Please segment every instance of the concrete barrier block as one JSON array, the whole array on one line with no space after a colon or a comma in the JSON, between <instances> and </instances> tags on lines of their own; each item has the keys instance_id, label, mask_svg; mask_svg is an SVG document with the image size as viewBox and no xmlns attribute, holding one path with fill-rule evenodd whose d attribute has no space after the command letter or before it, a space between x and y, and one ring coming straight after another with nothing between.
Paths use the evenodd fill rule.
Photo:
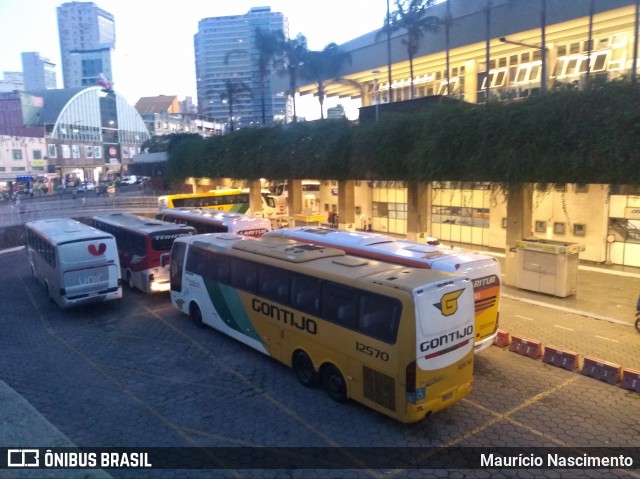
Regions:
<instances>
[{"instance_id":1,"label":"concrete barrier block","mask_svg":"<svg viewBox=\"0 0 640 479\"><path fill-rule=\"evenodd\" d=\"M498 329L496 339L494 343L497 347L503 348L504 347L509 346L510 342L511 342L510 335L507 331Z\"/></svg>"},{"instance_id":2,"label":"concrete barrier block","mask_svg":"<svg viewBox=\"0 0 640 479\"><path fill-rule=\"evenodd\" d=\"M621 387L630 390L637 392L640 392L640 371L627 368L622 370L622 376Z\"/></svg>"},{"instance_id":3,"label":"concrete barrier block","mask_svg":"<svg viewBox=\"0 0 640 479\"><path fill-rule=\"evenodd\" d=\"M614 385L620 381L621 371L621 366L613 363L585 355L582 368L582 374L608 383Z\"/></svg>"},{"instance_id":4,"label":"concrete barrier block","mask_svg":"<svg viewBox=\"0 0 640 479\"><path fill-rule=\"evenodd\" d=\"M579 354L575 352L566 350L562 350L558 348L550 346L545 346L542 362L571 371L575 371L579 366Z\"/></svg>"},{"instance_id":5,"label":"concrete barrier block","mask_svg":"<svg viewBox=\"0 0 640 479\"><path fill-rule=\"evenodd\" d=\"M515 352L522 355L525 355L534 359L538 359L542 356L543 350L541 342L534 340L514 335L511 335L511 343L509 346L509 351Z\"/></svg>"}]
</instances>

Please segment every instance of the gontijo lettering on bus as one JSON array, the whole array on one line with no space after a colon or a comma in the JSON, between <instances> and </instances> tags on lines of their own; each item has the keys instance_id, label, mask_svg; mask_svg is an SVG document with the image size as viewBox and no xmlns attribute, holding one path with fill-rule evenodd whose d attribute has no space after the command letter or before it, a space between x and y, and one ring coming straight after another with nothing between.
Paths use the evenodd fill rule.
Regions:
<instances>
[{"instance_id":1,"label":"gontijo lettering on bus","mask_svg":"<svg viewBox=\"0 0 640 479\"><path fill-rule=\"evenodd\" d=\"M317 322L310 318L304 316L298 317L293 312L286 309L263 301L258 298L254 298L252 301L252 307L253 311L260 313L277 321L304 331L315 336L317 333Z\"/></svg>"}]
</instances>

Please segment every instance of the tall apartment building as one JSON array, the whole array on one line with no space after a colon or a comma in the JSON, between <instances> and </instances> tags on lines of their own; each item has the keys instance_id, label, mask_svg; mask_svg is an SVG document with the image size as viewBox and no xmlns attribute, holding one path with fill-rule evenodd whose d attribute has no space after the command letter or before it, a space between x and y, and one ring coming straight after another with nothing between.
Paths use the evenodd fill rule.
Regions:
<instances>
[{"instance_id":1,"label":"tall apartment building","mask_svg":"<svg viewBox=\"0 0 640 479\"><path fill-rule=\"evenodd\" d=\"M23 71L24 85L25 91L32 91L57 88L57 82L55 68L55 63L51 62L48 58L43 57L37 52L21 52Z\"/></svg>"},{"instance_id":2,"label":"tall apartment building","mask_svg":"<svg viewBox=\"0 0 640 479\"><path fill-rule=\"evenodd\" d=\"M57 10L63 79L64 88L71 88L97 85L101 74L112 83L113 77L111 58L111 52L115 47L115 25L113 15L101 9L94 2L70 2L60 5Z\"/></svg>"},{"instance_id":3,"label":"tall apartment building","mask_svg":"<svg viewBox=\"0 0 640 479\"><path fill-rule=\"evenodd\" d=\"M258 64L258 52L255 39L257 29L283 32L284 36L288 37L288 22L282 13L271 12L270 7L257 7L242 15L206 18L199 22L198 32L194 37L198 106L200 115L213 118L223 123L230 123L229 87L235 89L231 95L234 127L241 128L262 125L262 94ZM289 101L285 95L277 95L272 88L271 78L267 76L264 85L265 123L284 122Z\"/></svg>"}]
</instances>

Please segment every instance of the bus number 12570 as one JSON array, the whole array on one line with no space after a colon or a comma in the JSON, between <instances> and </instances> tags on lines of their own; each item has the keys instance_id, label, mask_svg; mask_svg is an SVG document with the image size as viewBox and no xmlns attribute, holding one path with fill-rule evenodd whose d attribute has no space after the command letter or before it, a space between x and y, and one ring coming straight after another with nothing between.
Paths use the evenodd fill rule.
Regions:
<instances>
[{"instance_id":1,"label":"bus number 12570","mask_svg":"<svg viewBox=\"0 0 640 479\"><path fill-rule=\"evenodd\" d=\"M383 361L389 361L389 354L376 348L364 344L356 341L355 345L357 351L370 356L374 357Z\"/></svg>"}]
</instances>

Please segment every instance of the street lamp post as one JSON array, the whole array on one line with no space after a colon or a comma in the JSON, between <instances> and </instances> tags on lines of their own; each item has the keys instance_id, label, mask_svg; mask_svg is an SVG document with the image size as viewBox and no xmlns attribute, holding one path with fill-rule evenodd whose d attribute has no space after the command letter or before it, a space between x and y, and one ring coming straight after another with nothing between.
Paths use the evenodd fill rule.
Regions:
<instances>
[{"instance_id":1,"label":"street lamp post","mask_svg":"<svg viewBox=\"0 0 640 479\"><path fill-rule=\"evenodd\" d=\"M378 122L379 118L379 107L380 99L379 84L377 76L374 79L375 104L375 119L376 123ZM371 72L372 73L376 75L380 73L380 70L376 69Z\"/></svg>"}]
</instances>

